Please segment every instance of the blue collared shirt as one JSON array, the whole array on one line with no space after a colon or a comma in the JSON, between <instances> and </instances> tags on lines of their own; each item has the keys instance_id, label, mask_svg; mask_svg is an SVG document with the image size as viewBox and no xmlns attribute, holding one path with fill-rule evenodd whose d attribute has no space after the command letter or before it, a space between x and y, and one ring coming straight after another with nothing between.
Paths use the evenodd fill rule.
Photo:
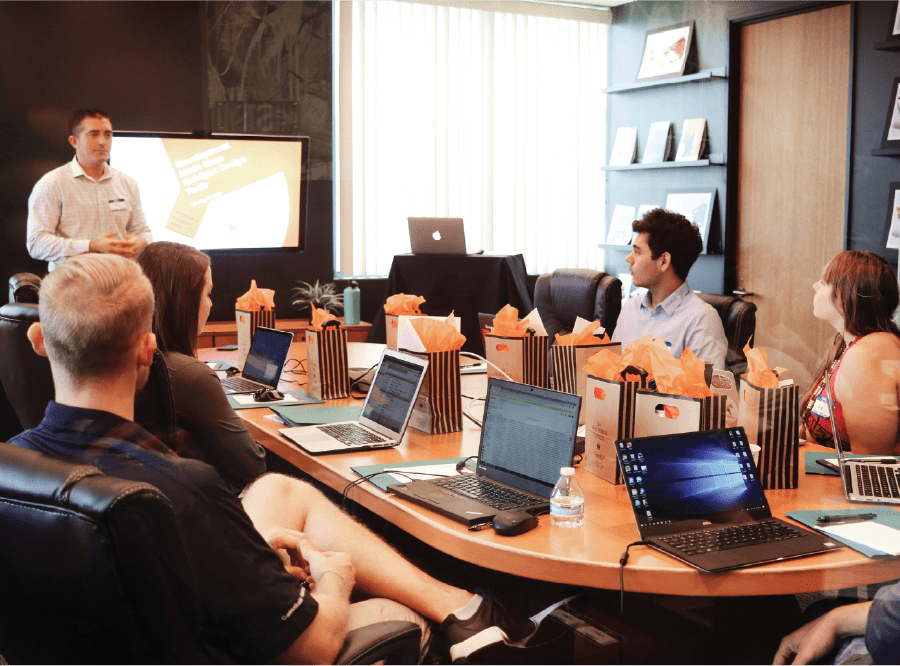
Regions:
<instances>
[{"instance_id":1,"label":"blue collared shirt","mask_svg":"<svg viewBox=\"0 0 900 666\"><path fill-rule=\"evenodd\" d=\"M721 319L714 309L690 290L689 285L685 282L654 309L650 306L651 293L631 298L622 308L612 339L624 345L648 334L667 342L674 357L679 359L686 348L690 348L697 357L720 369L725 369L727 343Z\"/></svg>"}]
</instances>

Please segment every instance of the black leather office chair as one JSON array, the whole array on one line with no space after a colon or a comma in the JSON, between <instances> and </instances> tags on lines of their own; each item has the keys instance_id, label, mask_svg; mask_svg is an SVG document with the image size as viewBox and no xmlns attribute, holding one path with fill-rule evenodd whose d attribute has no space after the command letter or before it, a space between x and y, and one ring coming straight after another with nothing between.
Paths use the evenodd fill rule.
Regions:
<instances>
[{"instance_id":1,"label":"black leather office chair","mask_svg":"<svg viewBox=\"0 0 900 666\"><path fill-rule=\"evenodd\" d=\"M167 498L152 485L105 476L94 466L68 462L0 442L0 571L5 572L0 590L0 653L11 663L232 663L230 657L205 642L200 630L199 613L192 592L195 587L176 516ZM417 663L421 631L417 624L402 622L379 623L350 633L337 663L368 663L393 656L396 663Z\"/></svg>"},{"instance_id":2,"label":"black leather office chair","mask_svg":"<svg viewBox=\"0 0 900 666\"><path fill-rule=\"evenodd\" d=\"M9 302L38 303L38 296L42 279L33 273L18 273L10 278L9 283Z\"/></svg>"},{"instance_id":3,"label":"black leather office chair","mask_svg":"<svg viewBox=\"0 0 900 666\"><path fill-rule=\"evenodd\" d=\"M726 356L726 370L733 372L736 378L747 371L747 360L743 348L754 334L756 325L756 304L744 300L738 297L725 295L705 294L701 293L697 295L716 310L722 321L728 345Z\"/></svg>"},{"instance_id":4,"label":"black leather office chair","mask_svg":"<svg viewBox=\"0 0 900 666\"><path fill-rule=\"evenodd\" d=\"M604 272L582 269L558 269L550 273L541 275L537 280L535 287L535 305L541 317L548 334L552 337L557 333L568 333L572 331L577 316L590 321L599 321L611 337L621 309L622 293L622 284L620 280Z\"/></svg>"},{"instance_id":5,"label":"black leather office chair","mask_svg":"<svg viewBox=\"0 0 900 666\"><path fill-rule=\"evenodd\" d=\"M0 380L7 398L17 416L22 429L34 428L41 422L48 402L54 398L54 386L48 358L36 354L27 338L27 329L35 322L39 321L38 305L29 303L10 303L0 307ZM160 438L175 451L180 450L177 438L187 436L177 428L174 402L168 373L163 353L156 351L147 384L135 399L135 420Z\"/></svg>"}]
</instances>

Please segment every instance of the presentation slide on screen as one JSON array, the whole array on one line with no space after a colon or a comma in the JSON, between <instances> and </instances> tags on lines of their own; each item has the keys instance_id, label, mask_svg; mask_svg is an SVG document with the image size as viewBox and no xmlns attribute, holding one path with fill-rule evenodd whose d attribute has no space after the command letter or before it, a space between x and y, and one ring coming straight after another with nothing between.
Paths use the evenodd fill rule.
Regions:
<instances>
[{"instance_id":1,"label":"presentation slide on screen","mask_svg":"<svg viewBox=\"0 0 900 666\"><path fill-rule=\"evenodd\" d=\"M110 164L115 168L135 178L139 186L142 206L154 239L185 243L204 250L221 249L295 247L299 246L301 156L302 144L297 142L119 136L114 139Z\"/></svg>"}]
</instances>

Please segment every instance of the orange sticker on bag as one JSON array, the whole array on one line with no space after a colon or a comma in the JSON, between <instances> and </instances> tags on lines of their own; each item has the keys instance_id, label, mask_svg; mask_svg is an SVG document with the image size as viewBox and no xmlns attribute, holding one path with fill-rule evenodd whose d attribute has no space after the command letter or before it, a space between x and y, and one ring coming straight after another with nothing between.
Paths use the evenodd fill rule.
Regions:
<instances>
[{"instance_id":1,"label":"orange sticker on bag","mask_svg":"<svg viewBox=\"0 0 900 666\"><path fill-rule=\"evenodd\" d=\"M398 328L398 320L394 319L392 320L391 321L391 326L394 328Z\"/></svg>"},{"instance_id":2,"label":"orange sticker on bag","mask_svg":"<svg viewBox=\"0 0 900 666\"><path fill-rule=\"evenodd\" d=\"M240 315L240 322L243 323L245 322L245 317L244 315Z\"/></svg>"},{"instance_id":3,"label":"orange sticker on bag","mask_svg":"<svg viewBox=\"0 0 900 666\"><path fill-rule=\"evenodd\" d=\"M496 351L500 352L501 353L505 353L509 352L509 348L507 345L503 344L497 344L496 347Z\"/></svg>"},{"instance_id":4,"label":"orange sticker on bag","mask_svg":"<svg viewBox=\"0 0 900 666\"><path fill-rule=\"evenodd\" d=\"M316 341L314 336L307 336L307 341L311 344L315 344Z\"/></svg>"},{"instance_id":5,"label":"orange sticker on bag","mask_svg":"<svg viewBox=\"0 0 900 666\"><path fill-rule=\"evenodd\" d=\"M606 394L603 388L601 387L595 387L594 390L594 397L600 400L605 400L606 396Z\"/></svg>"}]
</instances>

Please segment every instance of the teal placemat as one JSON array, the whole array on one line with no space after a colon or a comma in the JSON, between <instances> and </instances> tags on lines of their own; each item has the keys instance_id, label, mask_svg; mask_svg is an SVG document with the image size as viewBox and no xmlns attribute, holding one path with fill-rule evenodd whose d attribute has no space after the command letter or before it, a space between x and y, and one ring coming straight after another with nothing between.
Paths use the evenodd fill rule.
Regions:
<instances>
[{"instance_id":1,"label":"teal placemat","mask_svg":"<svg viewBox=\"0 0 900 666\"><path fill-rule=\"evenodd\" d=\"M237 370L236 366L224 361L209 360L204 362L214 371L226 371L233 368Z\"/></svg>"},{"instance_id":2,"label":"teal placemat","mask_svg":"<svg viewBox=\"0 0 900 666\"><path fill-rule=\"evenodd\" d=\"M466 458L464 456L455 458L398 463L358 466L350 469L361 477L364 477L381 472L386 469L390 470L442 464L454 464ZM387 486L399 482L388 473L384 473L367 480L381 490L388 493Z\"/></svg>"},{"instance_id":3,"label":"teal placemat","mask_svg":"<svg viewBox=\"0 0 900 666\"><path fill-rule=\"evenodd\" d=\"M245 409L268 408L275 409L276 406L300 406L314 404L324 404L323 400L310 396L307 392L298 389L284 392L288 395L294 396L300 402L287 405L274 405L270 402L263 402L248 404L239 404L234 395L227 395L228 400L234 410Z\"/></svg>"},{"instance_id":4,"label":"teal placemat","mask_svg":"<svg viewBox=\"0 0 900 666\"><path fill-rule=\"evenodd\" d=\"M880 507L874 506L858 509L836 510L832 511L820 510L802 510L787 512L786 515L808 527L815 529L817 517L821 515L850 515L866 513L874 513L878 515L873 521L878 523L900 530L900 512L889 507ZM871 558L893 557L883 552L849 540L841 539L828 533L828 536Z\"/></svg>"},{"instance_id":5,"label":"teal placemat","mask_svg":"<svg viewBox=\"0 0 900 666\"><path fill-rule=\"evenodd\" d=\"M837 472L829 469L817 463L817 460L825 458L836 458L837 454L833 451L819 452L821 451L809 451L805 453L805 474L814 474L836 476L840 476ZM872 457L859 454L848 453L843 456L848 459L857 458Z\"/></svg>"},{"instance_id":6,"label":"teal placemat","mask_svg":"<svg viewBox=\"0 0 900 666\"><path fill-rule=\"evenodd\" d=\"M358 420L362 409L362 404L347 406L287 405L272 406L272 410L295 425L316 425Z\"/></svg>"}]
</instances>

